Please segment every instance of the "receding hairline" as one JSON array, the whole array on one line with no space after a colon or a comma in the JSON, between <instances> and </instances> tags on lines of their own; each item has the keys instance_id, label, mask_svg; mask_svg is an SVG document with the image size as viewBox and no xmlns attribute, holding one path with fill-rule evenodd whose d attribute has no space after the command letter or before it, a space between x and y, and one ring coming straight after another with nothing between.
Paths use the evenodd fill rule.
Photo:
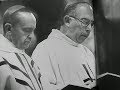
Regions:
<instances>
[{"instance_id":1,"label":"receding hairline","mask_svg":"<svg viewBox=\"0 0 120 90\"><path fill-rule=\"evenodd\" d=\"M3 20L3 25L6 23L15 24L16 24L16 20L17 22L19 20L18 16L19 18L20 13L29 13L33 15L36 21L36 18L37 14L31 10L27 8L22 8L18 10L11 14L9 14L9 12L4 15ZM14 23L14 22L15 22L15 23Z\"/></svg>"},{"instance_id":2,"label":"receding hairline","mask_svg":"<svg viewBox=\"0 0 120 90\"><path fill-rule=\"evenodd\" d=\"M90 12L93 13L93 9L92 9L91 5L90 5L87 3L77 3L77 4L73 6L73 7L72 9L72 5L70 11L67 12L66 15L75 16L73 17L78 17L78 12L80 13L82 13L78 11L79 9L82 10L82 8L85 9L89 9Z\"/></svg>"},{"instance_id":3,"label":"receding hairline","mask_svg":"<svg viewBox=\"0 0 120 90\"><path fill-rule=\"evenodd\" d=\"M79 5L80 7L84 7L88 6L92 12L93 10L92 6L86 3L79 3L81 4L77 4L76 9Z\"/></svg>"},{"instance_id":4,"label":"receding hairline","mask_svg":"<svg viewBox=\"0 0 120 90\"><path fill-rule=\"evenodd\" d=\"M10 12L6 13L5 14L3 18L3 29L4 33L6 33L5 26L6 23L8 23L12 25L13 27L17 25L20 21L20 18L19 20L18 16L20 12L25 13L31 13L34 17L36 21L37 24L37 19L38 17L36 13L32 10L28 8L24 7L26 8L22 8L16 11L11 14L8 13Z\"/></svg>"},{"instance_id":5,"label":"receding hairline","mask_svg":"<svg viewBox=\"0 0 120 90\"><path fill-rule=\"evenodd\" d=\"M66 9L70 9L69 8L74 6L75 7L79 5L88 5L89 6L91 10L93 10L92 5L90 3L86 2L77 2L72 4L71 4L65 7L64 12Z\"/></svg>"},{"instance_id":6,"label":"receding hairline","mask_svg":"<svg viewBox=\"0 0 120 90\"><path fill-rule=\"evenodd\" d=\"M67 9L66 7L64 11L64 16L67 15L71 14L73 11L74 13L73 14L75 14L76 9L79 5L79 7L85 6L84 7L88 6L93 13L93 8L92 7L89 3L85 2L77 2L75 3L68 6L67 5Z\"/></svg>"},{"instance_id":7,"label":"receding hairline","mask_svg":"<svg viewBox=\"0 0 120 90\"><path fill-rule=\"evenodd\" d=\"M18 21L19 19L20 21L21 17L27 17L29 15L31 19L31 17L36 21L35 15L31 12L19 12L17 13L16 13L15 17Z\"/></svg>"}]
</instances>

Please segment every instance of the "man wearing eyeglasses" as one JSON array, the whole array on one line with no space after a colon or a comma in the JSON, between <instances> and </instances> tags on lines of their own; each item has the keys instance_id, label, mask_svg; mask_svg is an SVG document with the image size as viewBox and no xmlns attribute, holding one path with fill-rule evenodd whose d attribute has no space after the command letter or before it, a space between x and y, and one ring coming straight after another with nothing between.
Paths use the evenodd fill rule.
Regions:
<instances>
[{"instance_id":1,"label":"man wearing eyeglasses","mask_svg":"<svg viewBox=\"0 0 120 90\"><path fill-rule=\"evenodd\" d=\"M33 53L32 57L39 66L43 75L46 76L46 81L42 81L42 84L44 88L49 89L51 86L53 89L54 90L85 90L83 89L87 90L91 89L96 86L96 80L95 63L95 59L93 53L86 47L81 44L89 35L91 31L93 28L93 20L94 22L93 15L93 11L91 6L87 3L81 3L77 2L65 8L65 11L62 19L62 23L60 27L60 30L54 29L52 31L46 40L45 40L38 44L36 48Z\"/></svg>"}]
</instances>

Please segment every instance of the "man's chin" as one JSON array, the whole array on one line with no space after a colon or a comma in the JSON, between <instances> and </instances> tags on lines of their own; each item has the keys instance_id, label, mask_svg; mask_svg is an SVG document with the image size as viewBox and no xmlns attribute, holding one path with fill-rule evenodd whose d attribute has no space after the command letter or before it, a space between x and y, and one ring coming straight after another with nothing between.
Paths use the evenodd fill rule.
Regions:
<instances>
[{"instance_id":1,"label":"man's chin","mask_svg":"<svg viewBox=\"0 0 120 90\"><path fill-rule=\"evenodd\" d=\"M31 44L27 45L24 45L22 48L21 46L22 50L28 49L30 45Z\"/></svg>"},{"instance_id":2,"label":"man's chin","mask_svg":"<svg viewBox=\"0 0 120 90\"><path fill-rule=\"evenodd\" d=\"M78 36L80 37L75 40L80 44L85 41L85 39L88 37L86 36Z\"/></svg>"},{"instance_id":3,"label":"man's chin","mask_svg":"<svg viewBox=\"0 0 120 90\"><path fill-rule=\"evenodd\" d=\"M22 46L26 49L29 48L29 47L31 43L30 41L26 41L25 43L24 41L24 46Z\"/></svg>"},{"instance_id":4,"label":"man's chin","mask_svg":"<svg viewBox=\"0 0 120 90\"><path fill-rule=\"evenodd\" d=\"M30 44L28 45L27 45L23 48L28 49L30 45Z\"/></svg>"}]
</instances>

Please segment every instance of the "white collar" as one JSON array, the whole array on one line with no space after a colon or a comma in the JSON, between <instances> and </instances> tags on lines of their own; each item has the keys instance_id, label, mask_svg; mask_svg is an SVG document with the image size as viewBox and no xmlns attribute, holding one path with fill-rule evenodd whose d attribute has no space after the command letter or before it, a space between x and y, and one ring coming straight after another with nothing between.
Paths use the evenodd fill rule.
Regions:
<instances>
[{"instance_id":1,"label":"white collar","mask_svg":"<svg viewBox=\"0 0 120 90\"><path fill-rule=\"evenodd\" d=\"M49 36L50 37L55 37L59 39L61 39L70 44L76 47L78 47L79 44L75 42L68 37L58 30L57 29L53 29Z\"/></svg>"}]
</instances>

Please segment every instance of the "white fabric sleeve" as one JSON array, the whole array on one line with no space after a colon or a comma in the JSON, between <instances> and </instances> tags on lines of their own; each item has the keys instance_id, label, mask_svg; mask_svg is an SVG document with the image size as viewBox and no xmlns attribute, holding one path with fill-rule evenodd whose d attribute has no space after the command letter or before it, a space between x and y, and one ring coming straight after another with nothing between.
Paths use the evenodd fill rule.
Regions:
<instances>
[{"instance_id":1,"label":"white fabric sleeve","mask_svg":"<svg viewBox=\"0 0 120 90\"><path fill-rule=\"evenodd\" d=\"M54 81L55 80L51 78L52 73L53 75L52 71L53 73L51 66L49 58L50 59L48 52L49 51L45 48L44 47L43 45L38 45L34 51L33 50L32 58L36 64L37 64L40 69L41 75L41 79L40 77L43 88L43 90L57 90L55 85L50 83L50 81L56 82Z\"/></svg>"}]
</instances>

